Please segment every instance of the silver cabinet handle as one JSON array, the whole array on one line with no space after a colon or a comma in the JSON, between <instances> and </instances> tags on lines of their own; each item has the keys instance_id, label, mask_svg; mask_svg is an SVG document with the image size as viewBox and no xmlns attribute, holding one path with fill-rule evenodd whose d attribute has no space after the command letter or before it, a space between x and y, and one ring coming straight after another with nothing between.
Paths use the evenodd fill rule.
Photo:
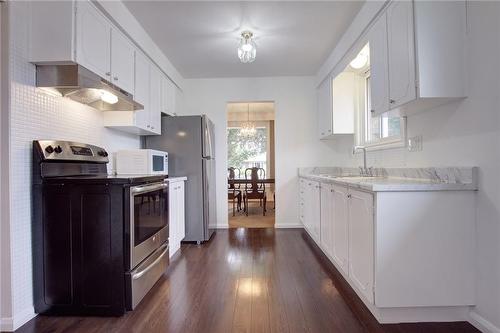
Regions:
<instances>
[{"instance_id":1,"label":"silver cabinet handle","mask_svg":"<svg viewBox=\"0 0 500 333\"><path fill-rule=\"evenodd\" d=\"M151 125L151 129L154 129L156 127L152 126Z\"/></svg>"},{"instance_id":2,"label":"silver cabinet handle","mask_svg":"<svg viewBox=\"0 0 500 333\"><path fill-rule=\"evenodd\" d=\"M168 187L168 184L166 183L154 183L156 184L139 186L131 187L131 189L130 190L133 195L137 194L150 192L162 189Z\"/></svg>"},{"instance_id":3,"label":"silver cabinet handle","mask_svg":"<svg viewBox=\"0 0 500 333\"><path fill-rule=\"evenodd\" d=\"M118 77L116 76L113 78L116 82L118 79Z\"/></svg>"},{"instance_id":4,"label":"silver cabinet handle","mask_svg":"<svg viewBox=\"0 0 500 333\"><path fill-rule=\"evenodd\" d=\"M132 275L132 279L134 280L138 279L148 272L150 270L164 257L167 252L168 254L168 247L167 245L163 245L165 246L164 251L160 254L158 258L156 259L149 265L143 270Z\"/></svg>"},{"instance_id":5,"label":"silver cabinet handle","mask_svg":"<svg viewBox=\"0 0 500 333\"><path fill-rule=\"evenodd\" d=\"M394 104L396 101L394 99L390 99L390 104Z\"/></svg>"},{"instance_id":6,"label":"silver cabinet handle","mask_svg":"<svg viewBox=\"0 0 500 333\"><path fill-rule=\"evenodd\" d=\"M106 72L105 75L107 76L111 76L111 73L110 72Z\"/></svg>"},{"instance_id":7,"label":"silver cabinet handle","mask_svg":"<svg viewBox=\"0 0 500 333\"><path fill-rule=\"evenodd\" d=\"M147 125L147 128L151 128L151 126L149 125Z\"/></svg>"}]
</instances>

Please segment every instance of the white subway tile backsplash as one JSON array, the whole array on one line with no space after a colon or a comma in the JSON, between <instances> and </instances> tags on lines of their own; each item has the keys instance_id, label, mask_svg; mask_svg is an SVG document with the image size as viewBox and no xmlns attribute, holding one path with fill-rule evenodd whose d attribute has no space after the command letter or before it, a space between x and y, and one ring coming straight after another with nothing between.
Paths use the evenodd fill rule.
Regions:
<instances>
[{"instance_id":1,"label":"white subway tile backsplash","mask_svg":"<svg viewBox=\"0 0 500 333\"><path fill-rule=\"evenodd\" d=\"M28 62L28 48L29 32L26 24L29 20L29 2L11 2L12 16L16 18L10 21L10 30L9 71L11 79L10 96L11 111L10 128L10 207L11 211L10 226L12 271L13 313L20 313L33 306L32 291L31 232L31 156L32 139L56 139L86 142L104 147L111 152L124 148L137 148L141 145L139 137L103 127L103 117L101 112L68 99L50 96L35 87L35 66ZM112 165L108 165L108 170L112 171Z\"/></svg>"}]
</instances>

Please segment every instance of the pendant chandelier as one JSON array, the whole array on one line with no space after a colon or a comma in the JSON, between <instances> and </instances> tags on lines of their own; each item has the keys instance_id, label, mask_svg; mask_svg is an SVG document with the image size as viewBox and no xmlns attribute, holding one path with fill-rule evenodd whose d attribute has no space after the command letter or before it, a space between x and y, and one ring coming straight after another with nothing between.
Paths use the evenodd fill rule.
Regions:
<instances>
[{"instance_id":1,"label":"pendant chandelier","mask_svg":"<svg viewBox=\"0 0 500 333\"><path fill-rule=\"evenodd\" d=\"M247 121L243 123L241 127L240 128L239 134L242 136L247 137L251 137L255 135L256 133L256 128L254 123L249 121L249 104L247 104Z\"/></svg>"},{"instance_id":2,"label":"pendant chandelier","mask_svg":"<svg viewBox=\"0 0 500 333\"><path fill-rule=\"evenodd\" d=\"M240 43L238 49L238 57L242 63L250 63L254 61L256 57L256 45L253 39L253 33L250 31L242 31L241 36Z\"/></svg>"}]
</instances>

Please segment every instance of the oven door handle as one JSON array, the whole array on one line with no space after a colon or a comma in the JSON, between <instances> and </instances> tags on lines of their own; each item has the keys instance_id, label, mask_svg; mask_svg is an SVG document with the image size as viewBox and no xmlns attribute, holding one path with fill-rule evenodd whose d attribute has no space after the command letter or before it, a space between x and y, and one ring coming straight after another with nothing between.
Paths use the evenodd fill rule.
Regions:
<instances>
[{"instance_id":1,"label":"oven door handle","mask_svg":"<svg viewBox=\"0 0 500 333\"><path fill-rule=\"evenodd\" d=\"M131 193L134 195L149 192L155 191L161 189L166 188L168 187L168 183L156 183L156 184L140 186L132 187L131 189Z\"/></svg>"},{"instance_id":2,"label":"oven door handle","mask_svg":"<svg viewBox=\"0 0 500 333\"><path fill-rule=\"evenodd\" d=\"M163 250L161 254L150 264L147 267L140 271L133 274L132 275L132 279L135 280L140 278L156 265L168 252L168 245L163 245Z\"/></svg>"}]
</instances>

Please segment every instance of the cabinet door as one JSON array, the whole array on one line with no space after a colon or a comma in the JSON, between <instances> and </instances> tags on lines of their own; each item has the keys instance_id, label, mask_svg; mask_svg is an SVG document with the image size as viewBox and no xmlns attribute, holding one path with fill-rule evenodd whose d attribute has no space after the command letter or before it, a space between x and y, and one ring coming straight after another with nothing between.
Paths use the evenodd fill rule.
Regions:
<instances>
[{"instance_id":1,"label":"cabinet door","mask_svg":"<svg viewBox=\"0 0 500 333\"><path fill-rule=\"evenodd\" d=\"M320 201L320 184L317 182L312 182L311 188L310 203L310 215L311 219L310 223L311 227L310 227L312 235L315 240L319 245L320 242L320 225L321 227L320 218L320 208L321 210Z\"/></svg>"},{"instance_id":2,"label":"cabinet door","mask_svg":"<svg viewBox=\"0 0 500 333\"><path fill-rule=\"evenodd\" d=\"M332 257L339 268L346 274L348 274L348 200L347 187L333 185L333 204L334 208L333 212L332 221L333 242Z\"/></svg>"},{"instance_id":3,"label":"cabinet door","mask_svg":"<svg viewBox=\"0 0 500 333\"><path fill-rule=\"evenodd\" d=\"M413 17L413 5L412 1L398 1L392 2L387 11L388 49L389 77L389 86L390 108L395 108L415 99L416 97L415 72L415 65Z\"/></svg>"},{"instance_id":4,"label":"cabinet door","mask_svg":"<svg viewBox=\"0 0 500 333\"><path fill-rule=\"evenodd\" d=\"M317 93L317 111L318 123L319 137L324 138L330 136L333 132L332 107L332 81L329 76L318 88Z\"/></svg>"},{"instance_id":5,"label":"cabinet door","mask_svg":"<svg viewBox=\"0 0 500 333\"><path fill-rule=\"evenodd\" d=\"M177 226L178 230L177 237L178 242L181 242L185 237L185 186L184 181L180 181L177 185L177 196L176 194L177 201L177 217L178 221Z\"/></svg>"},{"instance_id":6,"label":"cabinet door","mask_svg":"<svg viewBox=\"0 0 500 333\"><path fill-rule=\"evenodd\" d=\"M176 94L175 90L176 88L172 81L167 77L166 76L162 76L162 104L161 111L166 114L171 115L175 114L175 102Z\"/></svg>"},{"instance_id":7,"label":"cabinet door","mask_svg":"<svg viewBox=\"0 0 500 333\"><path fill-rule=\"evenodd\" d=\"M307 180L305 180L303 199L304 206L303 204L303 221L304 227L308 232L309 230L309 223L310 219L309 214L309 201L310 193L310 182Z\"/></svg>"},{"instance_id":8,"label":"cabinet door","mask_svg":"<svg viewBox=\"0 0 500 333\"><path fill-rule=\"evenodd\" d=\"M356 103L357 99L356 95L355 82L356 75L351 72L343 72L336 76L332 82L332 108L331 113L332 131L328 131L328 134L354 134L354 119Z\"/></svg>"},{"instance_id":9,"label":"cabinet door","mask_svg":"<svg viewBox=\"0 0 500 333\"><path fill-rule=\"evenodd\" d=\"M86 68L96 73L107 80L111 81L111 70L110 66L111 56L111 25L105 17L88 1L77 1L76 28L76 55L77 62Z\"/></svg>"},{"instance_id":10,"label":"cabinet door","mask_svg":"<svg viewBox=\"0 0 500 333\"><path fill-rule=\"evenodd\" d=\"M148 126L150 126L149 112L150 108L149 103L150 97L149 95L150 91L149 87L150 81L149 74L149 62L145 55L138 51L135 54L135 89L134 99L143 105L145 109L135 111L134 115L135 119L135 125L140 128L145 130L149 130Z\"/></svg>"},{"instance_id":11,"label":"cabinet door","mask_svg":"<svg viewBox=\"0 0 500 333\"><path fill-rule=\"evenodd\" d=\"M112 83L124 90L135 95L134 88L134 55L135 51L131 42L120 32L117 29L113 28L111 34L111 63Z\"/></svg>"},{"instance_id":12,"label":"cabinet door","mask_svg":"<svg viewBox=\"0 0 500 333\"><path fill-rule=\"evenodd\" d=\"M334 203L334 195L333 185L327 184L321 184L321 191L320 198L321 202L320 225L320 241L323 248L327 253L329 257L333 257L333 248L334 240L333 225Z\"/></svg>"},{"instance_id":13,"label":"cabinet door","mask_svg":"<svg viewBox=\"0 0 500 333\"><path fill-rule=\"evenodd\" d=\"M373 225L373 198L372 194L351 190L349 193L349 209L348 213L349 219L349 277L356 287L366 298L372 304L374 297L373 288L374 255L373 242L374 238Z\"/></svg>"},{"instance_id":14,"label":"cabinet door","mask_svg":"<svg viewBox=\"0 0 500 333\"><path fill-rule=\"evenodd\" d=\"M305 211L305 202L306 184L306 180L304 179L300 179L299 182L299 219L301 223L305 226L305 217L304 219Z\"/></svg>"},{"instance_id":15,"label":"cabinet door","mask_svg":"<svg viewBox=\"0 0 500 333\"><path fill-rule=\"evenodd\" d=\"M150 129L153 133L157 134L161 134L161 79L161 74L158 68L152 64L150 66L150 103L149 115L150 123Z\"/></svg>"},{"instance_id":16,"label":"cabinet door","mask_svg":"<svg viewBox=\"0 0 500 333\"><path fill-rule=\"evenodd\" d=\"M370 30L369 35L370 61L370 70L371 112L373 116L379 115L389 110L389 76L388 62L387 27L387 17L385 12L375 23Z\"/></svg>"}]
</instances>

